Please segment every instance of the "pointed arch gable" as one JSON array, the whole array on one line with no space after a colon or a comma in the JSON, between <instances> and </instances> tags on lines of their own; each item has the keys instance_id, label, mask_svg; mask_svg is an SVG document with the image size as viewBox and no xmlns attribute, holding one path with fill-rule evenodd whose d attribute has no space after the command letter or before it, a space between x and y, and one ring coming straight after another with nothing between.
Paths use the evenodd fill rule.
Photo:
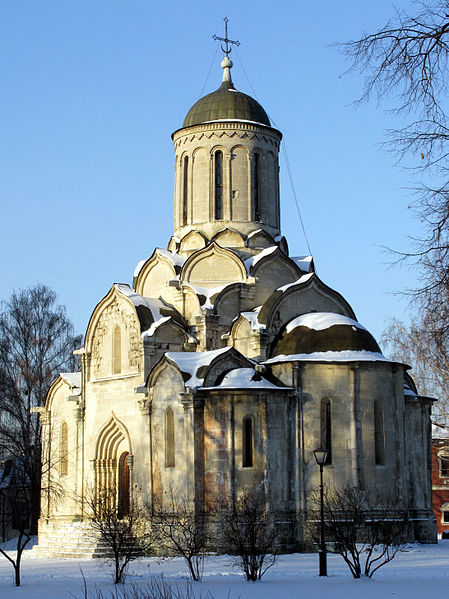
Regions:
<instances>
[{"instance_id":1,"label":"pointed arch gable","mask_svg":"<svg viewBox=\"0 0 449 599\"><path fill-rule=\"evenodd\" d=\"M141 268L135 281L134 286L136 292L144 297L159 297L160 293L160 286L165 287L167 281L176 278L177 274L175 264L170 260L168 256L156 248L148 259Z\"/></svg>"},{"instance_id":2,"label":"pointed arch gable","mask_svg":"<svg viewBox=\"0 0 449 599\"><path fill-rule=\"evenodd\" d=\"M216 242L212 242L209 246L192 254L187 260L183 267L180 275L182 280L207 287L213 287L230 282L246 282L247 278L246 268L243 262L233 251L220 247Z\"/></svg>"},{"instance_id":3,"label":"pointed arch gable","mask_svg":"<svg viewBox=\"0 0 449 599\"><path fill-rule=\"evenodd\" d=\"M257 254L250 268L250 274L253 276L257 276L262 277L266 275L263 272L267 266L273 264L277 270L281 272L281 277L285 280L284 284L289 283L286 279L292 276L291 281L297 280L302 274L299 268L294 261L284 254L281 249L277 246L273 251L264 255L258 259Z\"/></svg>"},{"instance_id":4,"label":"pointed arch gable","mask_svg":"<svg viewBox=\"0 0 449 599\"><path fill-rule=\"evenodd\" d=\"M247 358L232 346L227 351L223 352L213 359L207 368L203 381L203 387L208 387L215 386L219 378L223 378L229 371L238 368L254 368L254 362Z\"/></svg>"},{"instance_id":5,"label":"pointed arch gable","mask_svg":"<svg viewBox=\"0 0 449 599\"><path fill-rule=\"evenodd\" d=\"M124 440L127 447L128 453L132 455L132 446L130 434L126 426L115 415L113 411L110 417L100 430L97 439L95 447L95 460L116 459L117 457L117 449Z\"/></svg>"},{"instance_id":6,"label":"pointed arch gable","mask_svg":"<svg viewBox=\"0 0 449 599\"><path fill-rule=\"evenodd\" d=\"M297 282L275 291L264 304L258 314L258 321L273 333L277 331L283 325L295 317L312 310L321 311L333 311L349 317L356 320L356 315L349 304L341 294L324 284L314 272L300 278Z\"/></svg>"},{"instance_id":7,"label":"pointed arch gable","mask_svg":"<svg viewBox=\"0 0 449 599\"><path fill-rule=\"evenodd\" d=\"M95 375L112 374L112 335L115 324L119 324L121 328L122 356L124 357L122 372L133 372L142 368L143 364L143 342L141 338L142 331L147 330L154 321L151 310L142 297L132 291L128 285L120 284L114 284L106 296L97 304L90 318L85 337L85 344L86 352L91 355L89 378L93 372Z\"/></svg>"},{"instance_id":8,"label":"pointed arch gable","mask_svg":"<svg viewBox=\"0 0 449 599\"><path fill-rule=\"evenodd\" d=\"M154 366L148 375L146 384L148 388L152 388L157 384L158 380L162 374L166 371L170 371L179 378L180 385L184 388L184 378L182 373L176 364L169 360L165 354L160 358L160 359Z\"/></svg>"},{"instance_id":9,"label":"pointed arch gable","mask_svg":"<svg viewBox=\"0 0 449 599\"><path fill-rule=\"evenodd\" d=\"M263 249L274 246L275 242L272 236L262 229L257 229L248 235L246 242L246 246L253 249Z\"/></svg>"},{"instance_id":10,"label":"pointed arch gable","mask_svg":"<svg viewBox=\"0 0 449 599\"><path fill-rule=\"evenodd\" d=\"M222 247L226 247L241 248L245 247L245 242L243 236L237 231L231 228L225 228L217 233L212 239Z\"/></svg>"},{"instance_id":11,"label":"pointed arch gable","mask_svg":"<svg viewBox=\"0 0 449 599\"><path fill-rule=\"evenodd\" d=\"M209 241L203 234L195 230L191 230L182 238L179 244L179 253L184 254L190 254L194 251L204 248L208 245Z\"/></svg>"},{"instance_id":12,"label":"pointed arch gable","mask_svg":"<svg viewBox=\"0 0 449 599\"><path fill-rule=\"evenodd\" d=\"M54 380L51 384L46 396L45 409L48 413L52 410L54 402L57 401L56 398L59 394L61 390L66 389L67 395L71 392L71 388L67 382L63 377L59 374Z\"/></svg>"}]
</instances>

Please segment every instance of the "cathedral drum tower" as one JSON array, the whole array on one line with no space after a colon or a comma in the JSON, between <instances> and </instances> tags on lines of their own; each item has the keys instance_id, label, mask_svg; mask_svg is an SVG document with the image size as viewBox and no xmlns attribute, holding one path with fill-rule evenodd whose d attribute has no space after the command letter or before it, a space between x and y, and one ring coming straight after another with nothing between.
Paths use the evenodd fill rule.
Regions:
<instances>
[{"instance_id":1,"label":"cathedral drum tower","mask_svg":"<svg viewBox=\"0 0 449 599\"><path fill-rule=\"evenodd\" d=\"M174 233L165 249L156 248L149 258L139 262L131 286L116 283L94 309L80 351L82 373L62 373L53 383L42 411L44 475L38 551L41 555L95 555L97 541L89 532L89 497L105 488L112 490L120 517L125 517L132 499L150 505L165 503L174 493L194 510L211 512L220 504L231 505L241 493L257 491L279 520L281 550L299 550L306 545L304 520L311 491L319 485L319 473L312 452L319 447L328 450L325 478L329 485L385 490L404 505L409 520L405 534L410 541L435 542L435 524L431 500L430 399L419 395L405 365L387 359L370 333L359 323L349 303L316 276L312 257L289 258L287 242L280 232L279 153L282 134L272 126L264 109L256 100L234 88L231 75L230 44L226 29L221 87L197 101L172 136L175 150ZM45 491L56 486L66 492L54 495Z\"/></svg>"}]
</instances>

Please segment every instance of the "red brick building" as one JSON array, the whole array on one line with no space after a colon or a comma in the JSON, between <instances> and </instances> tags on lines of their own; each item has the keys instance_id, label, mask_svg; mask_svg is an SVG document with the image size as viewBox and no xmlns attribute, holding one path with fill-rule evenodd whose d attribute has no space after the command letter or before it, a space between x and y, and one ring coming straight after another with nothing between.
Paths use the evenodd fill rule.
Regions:
<instances>
[{"instance_id":1,"label":"red brick building","mask_svg":"<svg viewBox=\"0 0 449 599\"><path fill-rule=\"evenodd\" d=\"M433 507L437 523L437 531L439 535L444 531L449 531L449 438L434 438L432 442L432 485Z\"/></svg>"}]
</instances>

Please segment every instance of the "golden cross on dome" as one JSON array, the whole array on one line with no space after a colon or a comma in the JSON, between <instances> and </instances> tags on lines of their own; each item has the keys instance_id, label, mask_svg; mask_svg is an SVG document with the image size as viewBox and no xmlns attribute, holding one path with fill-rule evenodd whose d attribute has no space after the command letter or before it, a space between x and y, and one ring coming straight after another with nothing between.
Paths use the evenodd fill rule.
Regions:
<instances>
[{"instance_id":1,"label":"golden cross on dome","mask_svg":"<svg viewBox=\"0 0 449 599\"><path fill-rule=\"evenodd\" d=\"M230 40L228 37L228 33L227 29L228 19L227 17L224 18L225 26L225 37L223 38L216 35L212 35L213 39L217 41L217 40L225 42L225 47L221 46L222 49L225 54L226 58L228 55L231 52L232 48L228 45L230 44L234 44L237 46L241 45L239 41Z\"/></svg>"}]
</instances>

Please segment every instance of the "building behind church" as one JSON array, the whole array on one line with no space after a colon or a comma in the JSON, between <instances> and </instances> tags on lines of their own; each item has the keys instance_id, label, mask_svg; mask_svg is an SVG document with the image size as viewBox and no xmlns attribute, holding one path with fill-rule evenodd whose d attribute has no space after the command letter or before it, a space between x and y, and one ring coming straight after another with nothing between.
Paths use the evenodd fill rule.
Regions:
<instances>
[{"instance_id":1,"label":"building behind church","mask_svg":"<svg viewBox=\"0 0 449 599\"><path fill-rule=\"evenodd\" d=\"M217 503L231 504L242 492L259 489L282 523L283 549L296 550L305 546L304 519L311 490L319 485L319 472L312 451L320 446L329 452L324 478L330 486L356 486L367 490L380 488L398 498L407 509L409 541L435 542L435 520L432 509L430 416L431 400L419 395L405 365L386 359L372 335L358 320L348 301L318 278L311 256L290 258L287 243L280 230L279 151L282 137L258 102L235 88L231 76L232 61L225 52L221 86L195 103L173 136L175 155L174 232L166 249L157 249L135 269L132 286L115 283L95 307L86 331L84 347L78 351L82 365L81 373L62 373L51 386L41 417L43 425L43 463L52 466L44 469L43 490L56 484L66 492L57 496L43 492L38 551L45 555L79 555L94 550L85 544L89 517L85 499L89 492L107 488L115 489L118 512L125 517L133 496L147 504L164 502L171 493L182 495L193 509L211 511Z\"/></svg>"}]
</instances>

